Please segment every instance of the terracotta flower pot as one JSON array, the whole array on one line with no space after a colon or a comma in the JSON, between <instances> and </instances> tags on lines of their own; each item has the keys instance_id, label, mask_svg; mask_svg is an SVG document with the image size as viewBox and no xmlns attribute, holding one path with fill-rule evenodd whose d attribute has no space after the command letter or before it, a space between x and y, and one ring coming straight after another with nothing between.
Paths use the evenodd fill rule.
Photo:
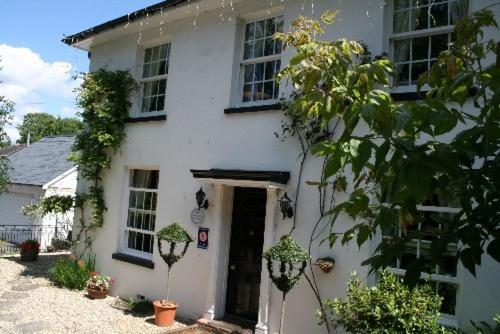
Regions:
<instances>
[{"instance_id":1,"label":"terracotta flower pot","mask_svg":"<svg viewBox=\"0 0 500 334\"><path fill-rule=\"evenodd\" d=\"M90 298L91 297L93 299L105 299L108 294L108 290L93 290L87 289L87 292Z\"/></svg>"},{"instance_id":2,"label":"terracotta flower pot","mask_svg":"<svg viewBox=\"0 0 500 334\"><path fill-rule=\"evenodd\" d=\"M31 249L23 250L23 248L20 252L21 257L21 261L28 262L33 262L37 260L39 252L39 249Z\"/></svg>"},{"instance_id":3,"label":"terracotta flower pot","mask_svg":"<svg viewBox=\"0 0 500 334\"><path fill-rule=\"evenodd\" d=\"M179 305L173 301L167 301L164 304L162 301L158 300L153 302L154 307L155 311L155 324L160 327L168 327L173 325L177 309Z\"/></svg>"}]
</instances>

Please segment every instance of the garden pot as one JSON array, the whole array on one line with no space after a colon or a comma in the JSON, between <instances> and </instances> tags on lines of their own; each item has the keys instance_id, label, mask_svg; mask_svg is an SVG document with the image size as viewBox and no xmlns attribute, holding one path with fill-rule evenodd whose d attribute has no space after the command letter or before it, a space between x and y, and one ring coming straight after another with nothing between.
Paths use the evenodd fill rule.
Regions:
<instances>
[{"instance_id":1,"label":"garden pot","mask_svg":"<svg viewBox=\"0 0 500 334\"><path fill-rule=\"evenodd\" d=\"M153 302L154 307L155 311L155 324L160 327L168 327L173 325L176 313L178 307L178 303L172 301L168 301L164 304L159 300Z\"/></svg>"},{"instance_id":2,"label":"garden pot","mask_svg":"<svg viewBox=\"0 0 500 334\"><path fill-rule=\"evenodd\" d=\"M93 290L87 289L87 292L90 298L95 299L105 299L108 294L108 290Z\"/></svg>"},{"instance_id":3,"label":"garden pot","mask_svg":"<svg viewBox=\"0 0 500 334\"><path fill-rule=\"evenodd\" d=\"M33 262L37 260L39 252L39 249L30 249L26 250L21 250L20 254L21 256L21 261L28 262Z\"/></svg>"}]
</instances>

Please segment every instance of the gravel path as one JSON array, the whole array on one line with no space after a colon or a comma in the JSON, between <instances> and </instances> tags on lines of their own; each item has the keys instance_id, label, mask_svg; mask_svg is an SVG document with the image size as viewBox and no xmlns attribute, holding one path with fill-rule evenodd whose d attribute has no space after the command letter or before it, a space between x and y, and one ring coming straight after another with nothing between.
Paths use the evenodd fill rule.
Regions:
<instances>
[{"instance_id":1,"label":"gravel path","mask_svg":"<svg viewBox=\"0 0 500 334\"><path fill-rule=\"evenodd\" d=\"M33 263L25 263L20 261L18 257L0 257L0 333L18 334L81 333L89 334L94 333L165 333L165 329L161 329L155 326L153 317L142 317L128 314L112 305L120 304L116 298L110 297L100 300L94 300L87 298L84 292L62 289L55 286L48 278L47 269L59 258L67 255L63 254L41 254L38 260ZM186 326L177 322L173 327L180 328Z\"/></svg>"}]
</instances>

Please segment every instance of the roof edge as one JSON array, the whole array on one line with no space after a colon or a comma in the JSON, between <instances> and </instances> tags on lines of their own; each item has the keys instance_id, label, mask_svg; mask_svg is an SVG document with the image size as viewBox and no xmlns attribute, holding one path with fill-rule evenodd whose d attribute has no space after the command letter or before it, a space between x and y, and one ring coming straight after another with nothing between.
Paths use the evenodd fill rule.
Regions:
<instances>
[{"instance_id":1,"label":"roof edge","mask_svg":"<svg viewBox=\"0 0 500 334\"><path fill-rule=\"evenodd\" d=\"M105 31L110 30L114 28L119 25L126 23L133 22L147 15L151 15L156 13L162 10L167 9L172 7L176 7L182 3L189 1L187 0L166 0L131 13L117 18L104 23L93 27L75 34L65 37L61 41L66 44L72 46L78 43L91 37L99 34Z\"/></svg>"}]
</instances>

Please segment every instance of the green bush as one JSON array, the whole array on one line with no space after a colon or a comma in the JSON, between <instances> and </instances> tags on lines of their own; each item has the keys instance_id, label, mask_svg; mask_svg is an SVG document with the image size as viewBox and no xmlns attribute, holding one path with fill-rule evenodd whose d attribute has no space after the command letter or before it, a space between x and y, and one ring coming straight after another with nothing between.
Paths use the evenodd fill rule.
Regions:
<instances>
[{"instance_id":1,"label":"green bush","mask_svg":"<svg viewBox=\"0 0 500 334\"><path fill-rule=\"evenodd\" d=\"M95 261L90 259L88 261L72 259L67 258L59 261L49 269L49 273L51 274L52 278L59 286L71 289L84 290L87 282L95 268Z\"/></svg>"},{"instance_id":2,"label":"green bush","mask_svg":"<svg viewBox=\"0 0 500 334\"><path fill-rule=\"evenodd\" d=\"M430 287L423 284L412 289L403 284L402 279L384 270L381 274L376 287L364 287L356 277L352 277L348 285L347 295L345 299L325 300L325 309L328 314L319 314L321 322L330 321L334 327L343 327L347 332L355 334L367 333L376 334L423 334L454 333L438 324L439 314L442 299L432 291Z\"/></svg>"}]
</instances>

